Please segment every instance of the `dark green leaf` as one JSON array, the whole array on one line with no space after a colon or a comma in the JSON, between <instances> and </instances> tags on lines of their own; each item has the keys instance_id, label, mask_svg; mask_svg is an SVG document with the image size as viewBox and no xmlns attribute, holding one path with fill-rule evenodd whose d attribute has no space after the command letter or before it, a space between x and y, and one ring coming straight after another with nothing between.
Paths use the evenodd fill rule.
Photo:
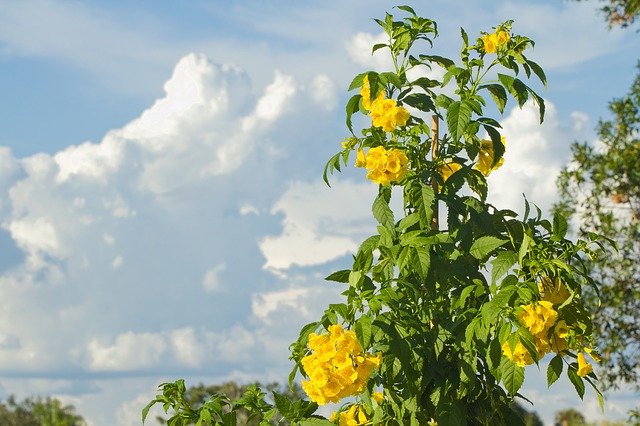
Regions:
<instances>
[{"instance_id":1,"label":"dark green leaf","mask_svg":"<svg viewBox=\"0 0 640 426\"><path fill-rule=\"evenodd\" d=\"M470 249L470 254L475 258L480 260L484 258L497 248L503 245L509 241L505 240L492 236L484 236L477 239L472 245Z\"/></svg>"},{"instance_id":2,"label":"dark green leaf","mask_svg":"<svg viewBox=\"0 0 640 426\"><path fill-rule=\"evenodd\" d=\"M513 362L506 358L502 358L501 368L502 378L505 388L511 396L515 396L522 385L524 381L524 368L517 365Z\"/></svg>"},{"instance_id":3,"label":"dark green leaf","mask_svg":"<svg viewBox=\"0 0 640 426\"><path fill-rule=\"evenodd\" d=\"M517 256L515 252L509 251L500 252L492 262L492 276L491 274L492 283L496 282L509 271L509 270L517 261Z\"/></svg>"},{"instance_id":4,"label":"dark green leaf","mask_svg":"<svg viewBox=\"0 0 640 426\"><path fill-rule=\"evenodd\" d=\"M446 119L449 132L452 141L457 142L462 137L465 132L466 128L470 121L472 112L472 108L469 102L465 101L454 101L448 106L447 110Z\"/></svg>"},{"instance_id":5,"label":"dark green leaf","mask_svg":"<svg viewBox=\"0 0 640 426\"><path fill-rule=\"evenodd\" d=\"M563 361L561 355L556 355L550 362L547 369L547 380L548 386L551 386L560 376L562 372L563 368Z\"/></svg>"},{"instance_id":6,"label":"dark green leaf","mask_svg":"<svg viewBox=\"0 0 640 426\"><path fill-rule=\"evenodd\" d=\"M343 283L347 283L348 281L351 270L341 270L333 273L326 277L325 280Z\"/></svg>"},{"instance_id":7,"label":"dark green leaf","mask_svg":"<svg viewBox=\"0 0 640 426\"><path fill-rule=\"evenodd\" d=\"M577 370L572 366L567 369L567 374L576 391L582 400L585 392L585 386L583 380L577 374Z\"/></svg>"},{"instance_id":8,"label":"dark green leaf","mask_svg":"<svg viewBox=\"0 0 640 426\"><path fill-rule=\"evenodd\" d=\"M359 106L362 96L358 94L351 97L348 102L346 106L346 123L349 130L353 133L352 124L352 115L359 111Z\"/></svg>"},{"instance_id":9,"label":"dark green leaf","mask_svg":"<svg viewBox=\"0 0 640 426\"><path fill-rule=\"evenodd\" d=\"M503 86L498 84L488 84L480 87L480 89L484 88L488 90L497 107L501 114L502 114L506 105L507 101L507 94Z\"/></svg>"},{"instance_id":10,"label":"dark green leaf","mask_svg":"<svg viewBox=\"0 0 640 426\"><path fill-rule=\"evenodd\" d=\"M372 211L374 216L379 223L384 226L388 227L393 226L394 220L393 213L389 207L388 202L383 194L380 194L375 200L372 206Z\"/></svg>"}]
</instances>

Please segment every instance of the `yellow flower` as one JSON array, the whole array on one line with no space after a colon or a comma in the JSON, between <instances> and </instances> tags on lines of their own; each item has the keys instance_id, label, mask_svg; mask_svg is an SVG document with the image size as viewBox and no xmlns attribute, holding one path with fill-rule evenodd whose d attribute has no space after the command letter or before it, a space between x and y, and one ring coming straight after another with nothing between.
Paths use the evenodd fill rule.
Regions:
<instances>
[{"instance_id":1,"label":"yellow flower","mask_svg":"<svg viewBox=\"0 0 640 426\"><path fill-rule=\"evenodd\" d=\"M564 339L566 339L569 335L570 329L564 320L559 320L555 327L554 334L558 337Z\"/></svg>"},{"instance_id":2,"label":"yellow flower","mask_svg":"<svg viewBox=\"0 0 640 426\"><path fill-rule=\"evenodd\" d=\"M439 167L438 170L444 181L446 182L450 176L456 172L461 169L462 166L458 163L451 161L449 161Z\"/></svg>"},{"instance_id":3,"label":"yellow flower","mask_svg":"<svg viewBox=\"0 0 640 426\"><path fill-rule=\"evenodd\" d=\"M409 112L403 107L398 107L395 100L391 99L386 99L380 96L371 103L371 110L370 114L373 126L382 128L387 132L392 132L395 128L406 125L406 123L410 116Z\"/></svg>"},{"instance_id":4,"label":"yellow flower","mask_svg":"<svg viewBox=\"0 0 640 426\"><path fill-rule=\"evenodd\" d=\"M497 44L500 46L504 45L509 42L510 38L510 36L508 32L503 30L501 30L497 32L496 33Z\"/></svg>"},{"instance_id":5,"label":"yellow flower","mask_svg":"<svg viewBox=\"0 0 640 426\"><path fill-rule=\"evenodd\" d=\"M302 387L311 400L321 405L331 402L337 402L344 397L362 392L374 368L379 367L381 360L381 355L372 355L364 353L354 331L349 329L345 331L341 325L332 325L328 327L329 333L320 335L313 333L309 335L308 346L313 352L302 359L301 364L309 380L302 380Z\"/></svg>"},{"instance_id":6,"label":"yellow flower","mask_svg":"<svg viewBox=\"0 0 640 426\"><path fill-rule=\"evenodd\" d=\"M360 92L361 97L362 95L362 105L365 110L370 110L371 108L372 100L371 102L370 83L367 75L363 78L363 83ZM377 96L375 100L380 100L384 99L384 92L380 91Z\"/></svg>"},{"instance_id":7,"label":"yellow flower","mask_svg":"<svg viewBox=\"0 0 640 426\"><path fill-rule=\"evenodd\" d=\"M498 45L498 37L494 34L488 34L480 38L482 39L484 51L488 54L494 53L497 51Z\"/></svg>"},{"instance_id":8,"label":"yellow flower","mask_svg":"<svg viewBox=\"0 0 640 426\"><path fill-rule=\"evenodd\" d=\"M501 157L498 161L494 167L493 164L494 158L493 143L491 140L481 140L481 148L478 157L478 162L474 167L486 176L503 165L504 161L504 157ZM507 140L503 137L501 139L502 144L505 145Z\"/></svg>"},{"instance_id":9,"label":"yellow flower","mask_svg":"<svg viewBox=\"0 0 640 426\"><path fill-rule=\"evenodd\" d=\"M356 165L366 167L368 171L367 178L375 182L386 186L392 182L402 180L408 172L408 158L403 151L395 148L388 150L381 146L370 149L366 155L359 152L356 161Z\"/></svg>"},{"instance_id":10,"label":"yellow flower","mask_svg":"<svg viewBox=\"0 0 640 426\"><path fill-rule=\"evenodd\" d=\"M552 303L547 301L542 301L522 306L522 310L518 315L521 323L527 327L532 334L536 335L540 333L545 336L549 329L555 322L557 318L557 313L553 308Z\"/></svg>"},{"instance_id":11,"label":"yellow flower","mask_svg":"<svg viewBox=\"0 0 640 426\"><path fill-rule=\"evenodd\" d=\"M590 373L592 372L592 368L591 364L587 362L585 358L584 353L580 352L577 357L578 363L578 369L577 373L579 377L584 377Z\"/></svg>"},{"instance_id":12,"label":"yellow flower","mask_svg":"<svg viewBox=\"0 0 640 426\"><path fill-rule=\"evenodd\" d=\"M438 422L434 419L432 418L427 422L427 426L438 426Z\"/></svg>"},{"instance_id":13,"label":"yellow flower","mask_svg":"<svg viewBox=\"0 0 640 426\"><path fill-rule=\"evenodd\" d=\"M373 391L372 398L380 405L384 398L384 394L382 392L378 391L374 392Z\"/></svg>"},{"instance_id":14,"label":"yellow flower","mask_svg":"<svg viewBox=\"0 0 640 426\"><path fill-rule=\"evenodd\" d=\"M357 152L355 166L358 167L365 167L366 165L365 154L362 148L359 148Z\"/></svg>"},{"instance_id":15,"label":"yellow flower","mask_svg":"<svg viewBox=\"0 0 640 426\"><path fill-rule=\"evenodd\" d=\"M355 404L350 406L348 411L344 411L340 413L339 418L339 426L354 426L363 425L367 424L367 419L366 414L362 406Z\"/></svg>"},{"instance_id":16,"label":"yellow flower","mask_svg":"<svg viewBox=\"0 0 640 426\"><path fill-rule=\"evenodd\" d=\"M514 362L519 366L523 367L526 365L532 364L533 360L530 354L523 344L519 340L513 350L512 352L510 345L507 340L502 346L503 354L509 359Z\"/></svg>"},{"instance_id":17,"label":"yellow flower","mask_svg":"<svg viewBox=\"0 0 640 426\"><path fill-rule=\"evenodd\" d=\"M554 305L559 305L565 302L569 298L570 294L565 285L558 279L553 280L548 277L543 277L538 284L538 288L541 295L541 300L545 301L550 302Z\"/></svg>"}]
</instances>

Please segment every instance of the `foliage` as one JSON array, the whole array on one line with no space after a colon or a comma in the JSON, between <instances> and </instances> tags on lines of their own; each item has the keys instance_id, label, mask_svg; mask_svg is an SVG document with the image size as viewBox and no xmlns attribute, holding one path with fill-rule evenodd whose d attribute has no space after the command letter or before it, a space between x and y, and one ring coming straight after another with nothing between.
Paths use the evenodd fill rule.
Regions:
<instances>
[{"instance_id":1,"label":"foliage","mask_svg":"<svg viewBox=\"0 0 640 426\"><path fill-rule=\"evenodd\" d=\"M571 164L561 172L558 182L561 198L557 210L574 216L579 226L578 233L582 236L597 232L615 241L619 251L608 250L594 260L586 259L586 264L595 280L601 284L599 294L593 289L587 289L584 293L585 304L593 313L592 318L597 345L604 357L600 373L604 384L609 387L625 383L633 384L640 389L640 298L640 191L640 137L640 71L628 94L622 98L613 100L608 107L614 116L611 120L599 122L597 130L601 146L597 148L587 143L573 143Z\"/></svg>"},{"instance_id":2,"label":"foliage","mask_svg":"<svg viewBox=\"0 0 640 426\"><path fill-rule=\"evenodd\" d=\"M618 25L622 27L626 27L633 24L640 14L640 0L599 0L602 2L608 3L602 7L601 10L605 15L607 21L610 27Z\"/></svg>"},{"instance_id":3,"label":"foliage","mask_svg":"<svg viewBox=\"0 0 640 426\"><path fill-rule=\"evenodd\" d=\"M546 373L550 386L564 371L582 398L587 382L603 402L585 352L597 357L591 350L591 320L582 303L583 288L596 286L583 262L601 241L592 233L574 243L566 238L568 222L558 213L549 221L525 199L525 216L487 204L487 176L501 166L506 146L499 123L485 112L489 97L501 114L511 97L521 108L529 99L537 105L541 122L545 112L543 99L521 78L535 77L546 86L546 75L540 66L525 55L534 42L527 37L513 33L511 20L471 39L463 29L459 61L414 50L432 45L438 33L435 21L417 16L408 5L397 8L405 17L397 21L390 13L377 22L388 35L388 42L375 45L372 50L388 49L395 70L384 72L367 71L355 76L348 90L358 90L346 104L346 125L351 134L325 166L324 179L348 164L353 153L356 166L367 170L367 178L378 184L378 194L372 204L372 213L378 224L376 232L359 246L350 269L339 270L326 278L345 287L343 303L330 304L319 321L306 325L290 348L295 365L290 377L291 383L299 371L303 377L302 385L312 402L300 400L293 402L273 392L275 407L265 400L266 394L253 386L237 402L216 393L197 409L185 399L184 381L160 385L162 392L145 409L142 419L156 402L175 412L168 424L235 424L237 408L244 407L254 416L264 413L264 425L278 412L293 424L308 425L350 424L426 425L525 424L511 405L525 379L525 365L537 363L547 354L554 354ZM339 400L350 395L329 420L313 414L320 403ZM354 126L354 114L368 115L371 125L359 130ZM403 209L398 219L390 207L391 197L401 197ZM442 80L432 78L432 68L443 69ZM440 119L447 125L443 137L438 133Z\"/></svg>"},{"instance_id":4,"label":"foliage","mask_svg":"<svg viewBox=\"0 0 640 426\"><path fill-rule=\"evenodd\" d=\"M82 426L86 424L83 418L75 412L75 408L71 405L65 405L57 399L49 397L45 398L27 398L21 401L16 401L15 396L11 396L4 402L0 403L0 424L4 426Z\"/></svg>"},{"instance_id":5,"label":"foliage","mask_svg":"<svg viewBox=\"0 0 640 426\"><path fill-rule=\"evenodd\" d=\"M514 402L511 407L524 421L524 425L529 426L545 426L538 414L534 411L529 411L524 408L520 403Z\"/></svg>"},{"instance_id":6,"label":"foliage","mask_svg":"<svg viewBox=\"0 0 640 426\"><path fill-rule=\"evenodd\" d=\"M277 392L291 400L302 399L304 395L301 388L295 383L290 387L284 388L277 383L271 383L263 386L259 383L255 383L251 385L242 385L230 380L220 385L214 385L206 386L202 383L196 386L192 386L185 390L184 399L189 406L196 410L206 404L208 400L217 395L224 395L230 400L234 401L239 399L246 393L251 392L250 388L254 386L261 389L265 389L268 393ZM250 419L251 413L245 408L240 406L236 411L236 423L249 426L255 425L259 425L261 421L266 420L260 411ZM272 420L278 424L285 425L291 424L277 413ZM161 424L166 424L167 420L159 416L155 418Z\"/></svg>"},{"instance_id":7,"label":"foliage","mask_svg":"<svg viewBox=\"0 0 640 426\"><path fill-rule=\"evenodd\" d=\"M561 410L555 414L555 419L556 425L563 426L586 426L586 421L583 415L578 411L574 409L570 408L570 409Z\"/></svg>"}]
</instances>

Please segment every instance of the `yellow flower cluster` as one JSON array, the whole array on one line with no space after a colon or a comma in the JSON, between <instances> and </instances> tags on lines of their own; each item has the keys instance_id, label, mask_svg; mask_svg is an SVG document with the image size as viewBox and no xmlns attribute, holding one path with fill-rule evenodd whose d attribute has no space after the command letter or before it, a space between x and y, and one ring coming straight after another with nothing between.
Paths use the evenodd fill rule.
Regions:
<instances>
[{"instance_id":1,"label":"yellow flower cluster","mask_svg":"<svg viewBox=\"0 0 640 426\"><path fill-rule=\"evenodd\" d=\"M494 159L493 142L490 140L481 140L481 149L478 156L478 162L474 167L486 176L503 165L504 161L504 157L501 158L495 166L492 166ZM503 136L501 139L503 145L506 145L506 140Z\"/></svg>"},{"instance_id":2,"label":"yellow flower cluster","mask_svg":"<svg viewBox=\"0 0 640 426\"><path fill-rule=\"evenodd\" d=\"M310 380L302 381L302 387L311 400L321 405L330 402L336 402L345 397L362 392L373 370L381 364L381 355L370 355L363 352L355 334L352 330L345 331L341 325L330 325L328 334L310 334L308 340L308 347L314 352L301 360L301 363Z\"/></svg>"},{"instance_id":3,"label":"yellow flower cluster","mask_svg":"<svg viewBox=\"0 0 640 426\"><path fill-rule=\"evenodd\" d=\"M332 422L338 421L338 426L356 426L363 425L367 424L368 418L367 420L366 414L363 407L357 404L352 404L348 410L340 412L337 416L335 411L333 412L329 420Z\"/></svg>"},{"instance_id":4,"label":"yellow flower cluster","mask_svg":"<svg viewBox=\"0 0 640 426\"><path fill-rule=\"evenodd\" d=\"M498 30L492 34L487 34L482 37L481 38L483 45L484 52L490 54L496 52L498 48L504 45L509 42L510 38L510 34L506 31L502 30Z\"/></svg>"},{"instance_id":5,"label":"yellow flower cluster","mask_svg":"<svg viewBox=\"0 0 640 426\"><path fill-rule=\"evenodd\" d=\"M362 106L365 110L370 111L373 126L382 128L387 132L391 132L397 128L406 124L410 116L409 112L403 107L397 105L396 101L392 99L386 99L383 91L380 91L375 99L371 101L370 83L366 75L363 80L363 84L360 91L362 98Z\"/></svg>"},{"instance_id":6,"label":"yellow flower cluster","mask_svg":"<svg viewBox=\"0 0 640 426\"><path fill-rule=\"evenodd\" d=\"M559 305L565 302L570 296L569 292L564 284L558 279L553 280L545 276L538 284L538 288L541 295L541 300L550 302L554 305Z\"/></svg>"},{"instance_id":7,"label":"yellow flower cluster","mask_svg":"<svg viewBox=\"0 0 640 426\"><path fill-rule=\"evenodd\" d=\"M565 339L568 335L568 328L564 321L560 321L556 324L558 314L553 308L553 304L548 301L542 301L522 306L522 310L518 315L520 321L530 332L534 337L534 344L540 358L552 350L559 353L567 349L567 344ZM512 351L509 342L505 342L502 347L505 356L520 366L524 366L533 363L533 359L527 350L521 342L517 343ZM553 336L549 337L549 330L555 325Z\"/></svg>"},{"instance_id":8,"label":"yellow flower cluster","mask_svg":"<svg viewBox=\"0 0 640 426\"><path fill-rule=\"evenodd\" d=\"M362 148L358 150L355 163L356 167L365 167L368 171L367 178L375 182L383 185L387 185L394 181L398 181L404 178L408 171L408 159L406 155L402 150L394 148L387 150L382 145L371 149L365 154Z\"/></svg>"},{"instance_id":9,"label":"yellow flower cluster","mask_svg":"<svg viewBox=\"0 0 640 426\"><path fill-rule=\"evenodd\" d=\"M371 110L371 106L372 102L371 100L370 83L367 75L363 78L363 83L360 92L361 97L362 95L362 107L367 111ZM376 100L380 99L384 99L384 92L380 91L377 96Z\"/></svg>"}]
</instances>

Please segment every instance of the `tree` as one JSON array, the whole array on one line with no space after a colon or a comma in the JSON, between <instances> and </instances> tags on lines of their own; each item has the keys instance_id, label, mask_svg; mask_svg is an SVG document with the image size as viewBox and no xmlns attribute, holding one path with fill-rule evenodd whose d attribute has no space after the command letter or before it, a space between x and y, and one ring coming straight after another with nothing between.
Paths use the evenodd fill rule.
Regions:
<instances>
[{"instance_id":1,"label":"tree","mask_svg":"<svg viewBox=\"0 0 640 426\"><path fill-rule=\"evenodd\" d=\"M572 144L572 161L561 173L558 180L561 200L556 209L572 216L579 224L578 233L583 236L596 231L616 242L619 250L605 249L595 261L585 260L593 278L601 284L600 294L587 287L584 292L585 302L593 313L592 319L598 347L604 356L600 376L604 384L610 387L626 382L640 389L640 318L640 220L640 64L638 64L639 73L625 97L611 101L609 108L614 117L610 120L598 122L597 130L601 147L595 147L585 142Z\"/></svg>"},{"instance_id":2,"label":"tree","mask_svg":"<svg viewBox=\"0 0 640 426\"><path fill-rule=\"evenodd\" d=\"M0 424L4 426L83 426L87 424L82 417L75 412L75 408L71 405L65 405L57 399L49 397L45 398L27 398L20 402L16 401L15 396L9 396L6 402L0 403Z\"/></svg>"},{"instance_id":3,"label":"tree","mask_svg":"<svg viewBox=\"0 0 640 426\"><path fill-rule=\"evenodd\" d=\"M517 403L513 403L512 408L523 420L525 426L544 426L544 424L537 413L534 411L529 411L524 408L521 404Z\"/></svg>"},{"instance_id":4,"label":"tree","mask_svg":"<svg viewBox=\"0 0 640 426\"><path fill-rule=\"evenodd\" d=\"M239 399L248 391L251 386L256 386L271 394L275 391L293 400L301 400L305 395L300 386L295 383L290 387L285 387L275 382L266 385L262 385L257 382L253 384L239 384L234 381L229 381L218 385L217 384L206 386L201 383L195 386L188 387L184 394L184 399L191 408L196 410L202 406L215 395L224 395L231 400L235 401ZM255 415L252 417L250 412L244 408L238 408L236 411L236 422L240 425L255 426L260 425L263 420L263 416L259 415ZM280 425L288 425L291 423L277 415L271 420ZM166 424L167 420L157 415L156 420L161 424Z\"/></svg>"},{"instance_id":5,"label":"tree","mask_svg":"<svg viewBox=\"0 0 640 426\"><path fill-rule=\"evenodd\" d=\"M574 409L566 409L560 411L556 413L555 418L555 426L586 426L586 421L583 415L578 411Z\"/></svg>"},{"instance_id":6,"label":"tree","mask_svg":"<svg viewBox=\"0 0 640 426\"><path fill-rule=\"evenodd\" d=\"M618 25L622 27L626 27L634 23L640 13L640 0L601 0L599 1L608 3L600 9L605 15L608 23L610 27Z\"/></svg>"}]
</instances>

